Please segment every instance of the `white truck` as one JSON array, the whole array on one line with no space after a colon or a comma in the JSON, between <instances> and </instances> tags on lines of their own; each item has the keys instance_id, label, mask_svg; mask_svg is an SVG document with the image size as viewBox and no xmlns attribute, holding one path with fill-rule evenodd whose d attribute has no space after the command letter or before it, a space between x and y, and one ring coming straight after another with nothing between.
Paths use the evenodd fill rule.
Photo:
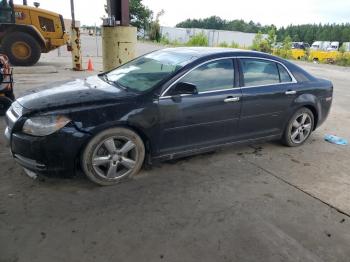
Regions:
<instances>
[{"instance_id":1,"label":"white truck","mask_svg":"<svg viewBox=\"0 0 350 262\"><path fill-rule=\"evenodd\" d=\"M335 42L331 42L330 46L327 47L327 51L338 51L340 43L336 41Z\"/></svg>"},{"instance_id":2,"label":"white truck","mask_svg":"<svg viewBox=\"0 0 350 262\"><path fill-rule=\"evenodd\" d=\"M311 48L312 50L329 51L338 51L340 43L336 41L330 42L332 41L316 41L312 44Z\"/></svg>"},{"instance_id":3,"label":"white truck","mask_svg":"<svg viewBox=\"0 0 350 262\"><path fill-rule=\"evenodd\" d=\"M342 46L344 48L345 52L350 52L350 42L344 42Z\"/></svg>"},{"instance_id":4,"label":"white truck","mask_svg":"<svg viewBox=\"0 0 350 262\"><path fill-rule=\"evenodd\" d=\"M327 49L331 44L331 42L329 41L316 41L312 44L311 49L314 50L321 50L326 51Z\"/></svg>"}]
</instances>

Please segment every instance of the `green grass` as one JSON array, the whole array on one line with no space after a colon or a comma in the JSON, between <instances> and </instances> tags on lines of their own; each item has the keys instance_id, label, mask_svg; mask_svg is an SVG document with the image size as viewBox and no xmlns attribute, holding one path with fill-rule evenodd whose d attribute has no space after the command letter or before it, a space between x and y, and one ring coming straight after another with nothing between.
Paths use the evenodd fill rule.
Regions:
<instances>
[{"instance_id":1,"label":"green grass","mask_svg":"<svg viewBox=\"0 0 350 262\"><path fill-rule=\"evenodd\" d=\"M200 33L195 35L187 42L186 46L203 46L205 47L209 45L208 39L206 35L204 33Z\"/></svg>"}]
</instances>

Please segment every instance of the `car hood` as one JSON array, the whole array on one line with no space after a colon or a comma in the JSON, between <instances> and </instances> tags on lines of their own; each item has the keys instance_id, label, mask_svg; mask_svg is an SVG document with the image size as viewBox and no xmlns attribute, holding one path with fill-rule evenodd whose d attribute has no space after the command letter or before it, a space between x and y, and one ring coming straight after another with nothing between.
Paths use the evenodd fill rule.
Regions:
<instances>
[{"instance_id":1,"label":"car hood","mask_svg":"<svg viewBox=\"0 0 350 262\"><path fill-rule=\"evenodd\" d=\"M92 76L85 79L78 79L74 81L66 83L60 86L48 89L21 97L17 101L25 108L31 110L45 110L71 107L94 104L116 102L131 96L135 96L136 94L117 87L104 81L98 76Z\"/></svg>"}]
</instances>

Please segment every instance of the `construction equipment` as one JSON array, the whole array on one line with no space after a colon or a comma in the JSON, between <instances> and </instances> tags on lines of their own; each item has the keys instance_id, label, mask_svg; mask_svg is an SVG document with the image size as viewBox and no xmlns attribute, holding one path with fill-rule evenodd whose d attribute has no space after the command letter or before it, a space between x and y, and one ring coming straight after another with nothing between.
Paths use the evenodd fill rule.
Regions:
<instances>
[{"instance_id":1,"label":"construction equipment","mask_svg":"<svg viewBox=\"0 0 350 262\"><path fill-rule=\"evenodd\" d=\"M13 77L12 70L10 67L8 57L0 54L0 114L1 116L5 114L7 110L11 105L15 98L13 92Z\"/></svg>"},{"instance_id":2,"label":"construction equipment","mask_svg":"<svg viewBox=\"0 0 350 262\"><path fill-rule=\"evenodd\" d=\"M339 55L339 52L337 51L331 51L315 50L311 50L310 53L309 60L311 60L315 62L321 62L334 63Z\"/></svg>"},{"instance_id":3,"label":"construction equipment","mask_svg":"<svg viewBox=\"0 0 350 262\"><path fill-rule=\"evenodd\" d=\"M309 59L316 62L321 62L334 63L336 60L339 54L338 50L339 44L339 42L323 41L315 41L312 45L311 47Z\"/></svg>"},{"instance_id":4,"label":"construction equipment","mask_svg":"<svg viewBox=\"0 0 350 262\"><path fill-rule=\"evenodd\" d=\"M310 49L310 45L308 43L300 42L292 42L292 48L291 53L292 51L292 57L297 60L306 59L308 54L308 50Z\"/></svg>"},{"instance_id":5,"label":"construction equipment","mask_svg":"<svg viewBox=\"0 0 350 262\"><path fill-rule=\"evenodd\" d=\"M61 46L65 45L68 41L68 36L65 31L64 21L62 15L38 8L39 4L35 2L35 7L26 6L26 0L23 1L23 5L14 5L12 0L0 0L0 43L3 54L4 53L8 56L12 65L29 66L36 64L40 58L41 53L47 53Z\"/></svg>"}]
</instances>

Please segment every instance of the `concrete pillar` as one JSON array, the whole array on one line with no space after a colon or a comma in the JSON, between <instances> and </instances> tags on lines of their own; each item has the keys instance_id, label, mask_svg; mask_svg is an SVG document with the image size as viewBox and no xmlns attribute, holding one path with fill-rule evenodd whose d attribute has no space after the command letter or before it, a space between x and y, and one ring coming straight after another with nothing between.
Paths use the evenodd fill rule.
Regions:
<instances>
[{"instance_id":1,"label":"concrete pillar","mask_svg":"<svg viewBox=\"0 0 350 262\"><path fill-rule=\"evenodd\" d=\"M102 33L103 67L103 71L108 71L113 69L135 58L136 56L137 33L137 29L135 27L127 26L117 26L115 27L102 27Z\"/></svg>"}]
</instances>

